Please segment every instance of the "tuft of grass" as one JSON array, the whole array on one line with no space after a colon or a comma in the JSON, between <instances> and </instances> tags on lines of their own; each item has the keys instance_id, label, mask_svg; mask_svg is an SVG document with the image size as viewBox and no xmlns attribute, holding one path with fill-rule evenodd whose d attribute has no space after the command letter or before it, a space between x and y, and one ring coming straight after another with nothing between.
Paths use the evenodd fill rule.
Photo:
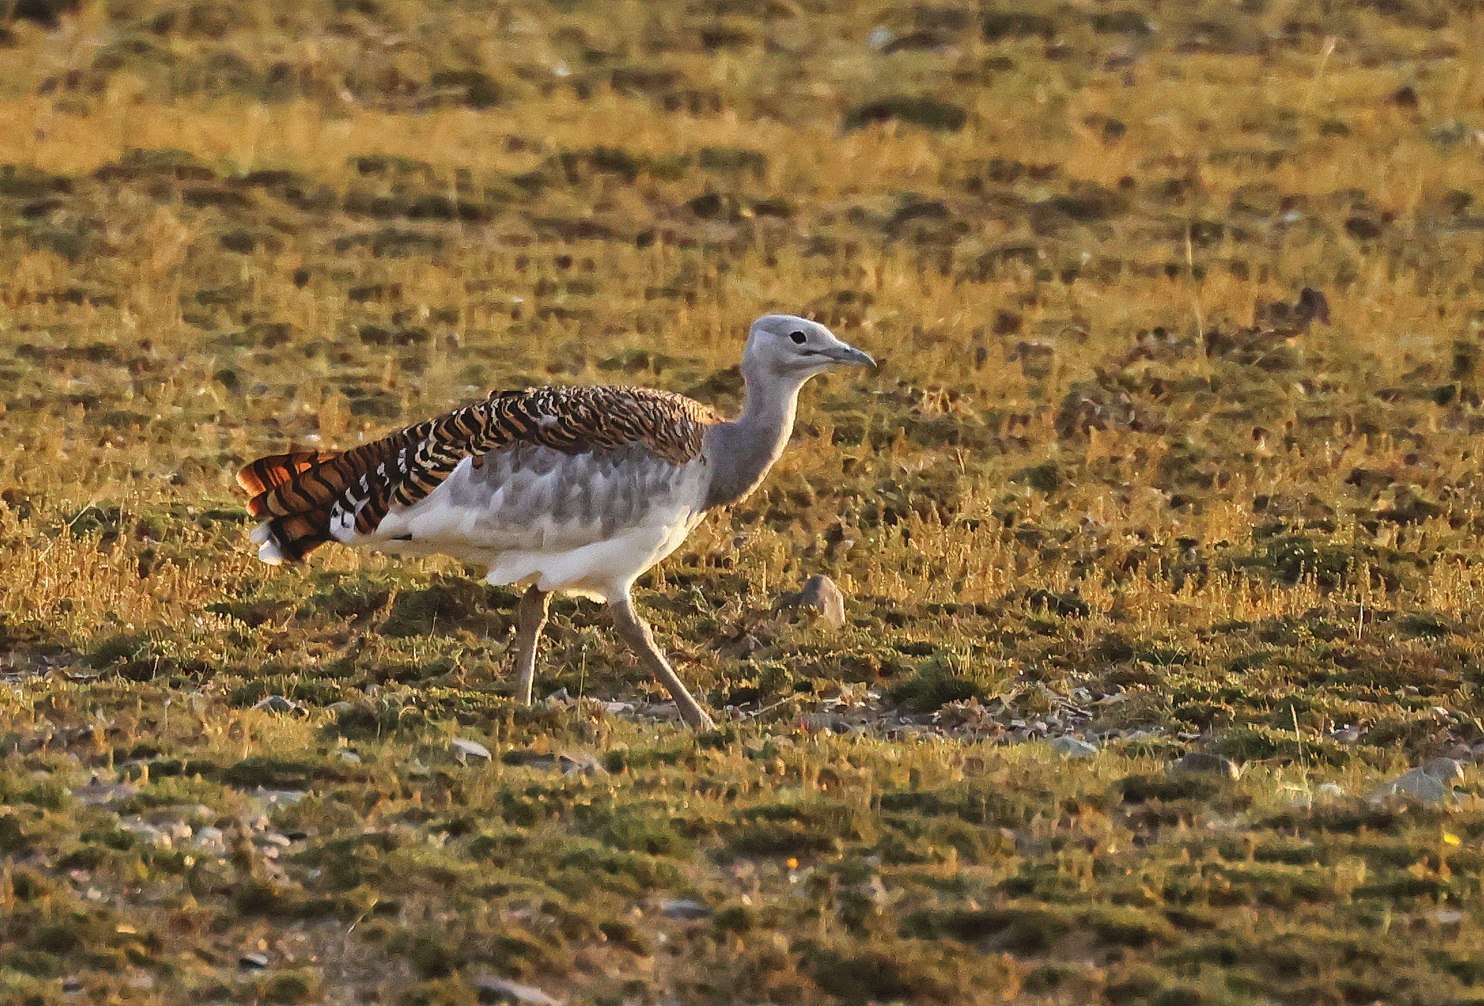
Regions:
<instances>
[{"instance_id":1,"label":"tuft of grass","mask_svg":"<svg viewBox=\"0 0 1484 1006\"><path fill-rule=\"evenodd\" d=\"M923 662L908 676L891 686L887 694L891 701L910 711L920 713L933 712L950 703L969 701L986 702L1002 693L1008 685L1009 677L1004 669L964 653L945 653L936 655Z\"/></svg>"}]
</instances>

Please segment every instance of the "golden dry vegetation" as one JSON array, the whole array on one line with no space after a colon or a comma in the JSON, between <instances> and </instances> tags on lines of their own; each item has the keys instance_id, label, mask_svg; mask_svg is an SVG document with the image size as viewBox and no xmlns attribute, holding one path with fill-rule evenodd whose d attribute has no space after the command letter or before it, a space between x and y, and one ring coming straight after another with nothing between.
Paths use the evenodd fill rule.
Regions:
<instances>
[{"instance_id":1,"label":"golden dry vegetation","mask_svg":"<svg viewBox=\"0 0 1484 1006\"><path fill-rule=\"evenodd\" d=\"M1484 555L1474 437L1484 424L1484 15L1471 0L1198 3L604 2L0 2L0 549L0 1001L24 1003L662 1003L910 1002L1452 1004L1484 1002L1484 805L1480 801ZM592 605L558 604L532 711L509 701L510 600L450 562L400 562L327 549L292 571L257 565L231 475L242 462L290 443L347 446L506 386L548 381L650 383L732 409L744 326L769 308L811 314L884 361L877 375L831 377L809 388L795 444L759 495L705 524L641 591L683 673L727 723L706 739L682 732ZM841 630L774 606L812 573L832 575L849 598ZM1371 799L1377 787L1425 763L1438 793Z\"/></svg>"}]
</instances>

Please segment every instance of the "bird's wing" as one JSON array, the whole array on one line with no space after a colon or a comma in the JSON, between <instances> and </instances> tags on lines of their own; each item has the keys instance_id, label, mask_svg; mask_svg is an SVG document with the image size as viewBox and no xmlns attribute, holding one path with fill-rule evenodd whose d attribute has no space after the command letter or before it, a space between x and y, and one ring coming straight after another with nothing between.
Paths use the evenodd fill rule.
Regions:
<instances>
[{"instance_id":1,"label":"bird's wing","mask_svg":"<svg viewBox=\"0 0 1484 1006\"><path fill-rule=\"evenodd\" d=\"M494 393L487 399L344 452L295 452L262 457L239 470L238 483L252 495L247 507L252 516L264 519L253 538L264 546L260 554L269 562L297 561L329 539L332 513L353 514L356 532L370 535L393 507L407 507L425 498L464 461L525 443L575 455L638 446L671 463L682 464L700 454L705 429L721 420L712 410L682 395L650 389L614 387L544 387Z\"/></svg>"}]
</instances>

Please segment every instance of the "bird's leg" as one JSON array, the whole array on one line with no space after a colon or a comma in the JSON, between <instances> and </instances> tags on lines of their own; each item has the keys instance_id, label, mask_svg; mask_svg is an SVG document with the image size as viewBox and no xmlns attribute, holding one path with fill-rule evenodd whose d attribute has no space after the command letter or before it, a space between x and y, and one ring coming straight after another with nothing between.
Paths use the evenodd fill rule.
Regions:
<instances>
[{"instance_id":1,"label":"bird's leg","mask_svg":"<svg viewBox=\"0 0 1484 1006\"><path fill-rule=\"evenodd\" d=\"M522 595L517 608L517 646L515 696L520 704L529 706L532 702L536 652L539 638L547 619L549 593L532 586Z\"/></svg>"},{"instance_id":2,"label":"bird's leg","mask_svg":"<svg viewBox=\"0 0 1484 1006\"><path fill-rule=\"evenodd\" d=\"M683 720L693 729L699 731L716 729L713 720L689 692L655 643L648 623L635 612L630 598L625 594L609 600L609 607L618 633L658 680L665 686L676 703Z\"/></svg>"}]
</instances>

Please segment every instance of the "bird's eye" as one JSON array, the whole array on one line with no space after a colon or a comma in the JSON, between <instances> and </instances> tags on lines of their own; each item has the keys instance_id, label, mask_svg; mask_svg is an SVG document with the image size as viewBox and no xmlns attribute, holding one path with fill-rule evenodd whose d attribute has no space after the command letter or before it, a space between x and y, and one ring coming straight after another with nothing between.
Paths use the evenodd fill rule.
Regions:
<instances>
[{"instance_id":1,"label":"bird's eye","mask_svg":"<svg viewBox=\"0 0 1484 1006\"><path fill-rule=\"evenodd\" d=\"M791 332L789 338L796 344L801 345L806 342L806 336L804 332L798 330Z\"/></svg>"}]
</instances>

